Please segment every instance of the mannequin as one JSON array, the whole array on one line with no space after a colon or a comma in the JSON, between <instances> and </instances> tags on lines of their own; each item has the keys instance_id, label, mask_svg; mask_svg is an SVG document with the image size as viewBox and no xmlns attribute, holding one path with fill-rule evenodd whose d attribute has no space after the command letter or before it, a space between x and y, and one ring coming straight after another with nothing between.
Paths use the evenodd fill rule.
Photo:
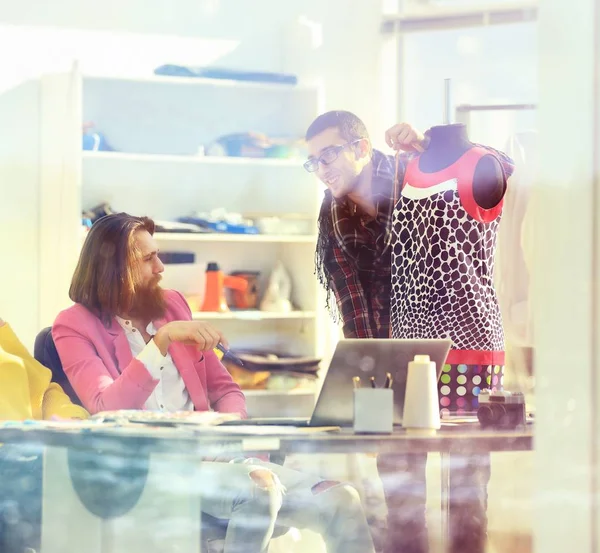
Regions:
<instances>
[{"instance_id":1,"label":"mannequin","mask_svg":"<svg viewBox=\"0 0 600 553\"><path fill-rule=\"evenodd\" d=\"M465 125L460 124L449 125L432 127L426 134L429 139L429 146L420 157L419 168L426 173L433 173L441 170L456 162L464 153L475 146L468 138ZM475 171L473 194L478 205L485 209L489 209L501 202L506 190L506 182L501 165L493 155L487 155L481 159Z\"/></svg>"},{"instance_id":2,"label":"mannequin","mask_svg":"<svg viewBox=\"0 0 600 553\"><path fill-rule=\"evenodd\" d=\"M470 142L463 124L432 127L427 134L430 141L426 151L408 163L401 189L396 199L393 215L391 325L393 338L450 338L453 344L439 382L440 407L443 412L466 413L477 409L477 397L482 387L501 388L504 359L504 338L500 313L493 284L494 259L498 225L501 218L506 179L500 160L487 149ZM450 513L452 531L450 549L452 553L482 553L485 549L487 521L487 485L490 475L489 455L462 457L450 471ZM419 459L413 458L413 481L424 480L424 467L419 469ZM422 536L414 551L425 551L426 538ZM419 511L414 518L423 516Z\"/></svg>"},{"instance_id":3,"label":"mannequin","mask_svg":"<svg viewBox=\"0 0 600 553\"><path fill-rule=\"evenodd\" d=\"M502 212L502 201L507 184L500 162L490 151L470 142L463 124L433 127L429 132L430 144L423 154L409 162L400 194L394 206L394 226L392 270L392 299L391 304L392 338L451 338L454 344L446 363L479 366L477 376L484 366L487 373L468 382L468 394L440 394L444 396L455 396L447 406L448 397L441 399L441 406L469 411L477 407L477 395L486 382L480 381L490 375L490 385L501 386L501 372L496 368L504 364L504 340L501 317L493 284L494 259L498 227ZM446 384L457 384L454 378Z\"/></svg>"}]
</instances>

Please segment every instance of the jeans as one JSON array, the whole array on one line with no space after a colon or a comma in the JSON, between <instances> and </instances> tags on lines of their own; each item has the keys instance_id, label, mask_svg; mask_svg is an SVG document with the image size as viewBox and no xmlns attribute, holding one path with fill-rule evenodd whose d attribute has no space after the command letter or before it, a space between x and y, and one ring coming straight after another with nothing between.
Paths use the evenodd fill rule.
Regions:
<instances>
[{"instance_id":1,"label":"jeans","mask_svg":"<svg viewBox=\"0 0 600 553\"><path fill-rule=\"evenodd\" d=\"M229 520L225 542L225 553L263 553L267 547L276 523L280 526L310 529L321 534L325 542L328 553L370 553L374 551L369 529L357 492L350 484L328 481L277 465L254 459L237 459L228 463L220 462L202 462L196 483L201 499L201 510L212 516Z\"/></svg>"},{"instance_id":2,"label":"jeans","mask_svg":"<svg viewBox=\"0 0 600 553\"><path fill-rule=\"evenodd\" d=\"M384 454L378 456L378 469L382 480L388 508L388 533L384 553L428 553L428 538L426 520L426 454ZM473 454L459 455L451 454L449 462L449 503L450 553L484 553L487 536L487 487L490 477L490 454Z\"/></svg>"},{"instance_id":3,"label":"jeans","mask_svg":"<svg viewBox=\"0 0 600 553\"><path fill-rule=\"evenodd\" d=\"M211 516L229 520L225 540L225 553L265 553L276 524L285 527L306 528L320 533L324 539L328 553L374 553L368 526L357 491L350 485L338 482L328 481L256 459L235 459L229 462L202 462L194 477L185 479L185 487L188 493L194 487L201 498L201 509ZM28 547L38 549L40 543L42 463L41 450L35 446L0 446L0 552L5 553L21 553Z\"/></svg>"}]
</instances>

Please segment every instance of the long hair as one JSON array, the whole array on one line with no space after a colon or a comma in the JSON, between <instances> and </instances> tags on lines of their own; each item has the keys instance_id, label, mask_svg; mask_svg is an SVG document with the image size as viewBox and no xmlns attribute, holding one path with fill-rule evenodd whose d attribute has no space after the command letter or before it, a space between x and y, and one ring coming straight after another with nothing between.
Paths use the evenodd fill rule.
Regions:
<instances>
[{"instance_id":1,"label":"long hair","mask_svg":"<svg viewBox=\"0 0 600 553\"><path fill-rule=\"evenodd\" d=\"M69 292L69 296L72 301L83 305L102 320L105 325L109 326L112 318L119 313L128 313L134 304L134 296L140 281L138 271L137 258L139 254L135 245L134 233L142 229L154 235L155 225L151 218L131 216L124 212L103 217L96 222L89 231L83 246L72 280Z\"/></svg>"},{"instance_id":2,"label":"long hair","mask_svg":"<svg viewBox=\"0 0 600 553\"><path fill-rule=\"evenodd\" d=\"M339 322L341 318L333 287L332 276L329 264L333 257L333 225L331 209L333 199L330 191L327 190L324 195L317 221L318 233L314 259L315 268L314 273L325 292L325 304L326 308L334 322Z\"/></svg>"}]
</instances>

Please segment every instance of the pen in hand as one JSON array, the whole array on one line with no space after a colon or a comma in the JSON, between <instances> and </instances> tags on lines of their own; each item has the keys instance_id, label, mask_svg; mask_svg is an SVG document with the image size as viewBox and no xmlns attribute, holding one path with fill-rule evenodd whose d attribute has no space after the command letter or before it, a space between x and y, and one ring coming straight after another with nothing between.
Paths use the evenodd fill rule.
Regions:
<instances>
[{"instance_id":1,"label":"pen in hand","mask_svg":"<svg viewBox=\"0 0 600 553\"><path fill-rule=\"evenodd\" d=\"M227 357L232 361L240 366L244 367L244 363L228 349L220 342L219 342L216 347L222 354L223 352L223 358Z\"/></svg>"}]
</instances>

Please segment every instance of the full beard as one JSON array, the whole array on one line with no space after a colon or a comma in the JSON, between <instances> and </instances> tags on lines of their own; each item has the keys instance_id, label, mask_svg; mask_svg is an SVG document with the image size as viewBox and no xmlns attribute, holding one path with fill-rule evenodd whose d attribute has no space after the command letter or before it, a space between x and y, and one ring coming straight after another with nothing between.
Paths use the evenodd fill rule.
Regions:
<instances>
[{"instance_id":1,"label":"full beard","mask_svg":"<svg viewBox=\"0 0 600 553\"><path fill-rule=\"evenodd\" d=\"M128 315L132 318L148 321L152 321L163 318L166 312L166 303L164 295L164 290L159 286L160 278L152 281L146 286L138 288L135 293L132 306Z\"/></svg>"}]
</instances>

